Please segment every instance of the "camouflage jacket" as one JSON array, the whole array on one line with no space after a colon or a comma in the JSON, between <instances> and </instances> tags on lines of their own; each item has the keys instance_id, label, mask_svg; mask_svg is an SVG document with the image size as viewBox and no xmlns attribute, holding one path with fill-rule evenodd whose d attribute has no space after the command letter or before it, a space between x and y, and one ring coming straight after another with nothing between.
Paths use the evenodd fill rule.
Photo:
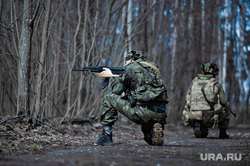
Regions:
<instances>
[{"instance_id":1,"label":"camouflage jacket","mask_svg":"<svg viewBox=\"0 0 250 166\"><path fill-rule=\"evenodd\" d=\"M203 88L208 101L213 105L217 105L220 104L221 106L226 108L229 107L229 104L226 97L223 89L220 83L215 79L213 75L210 75L198 74L198 76L193 80L191 85L190 86L186 96L187 106L191 111L196 110L211 110L211 106L209 104L206 100L203 94L201 89Z\"/></svg>"},{"instance_id":2,"label":"camouflage jacket","mask_svg":"<svg viewBox=\"0 0 250 166\"><path fill-rule=\"evenodd\" d=\"M124 67L125 71L117 78L113 78L113 80L110 84L110 87L113 93L120 95L123 92L125 92L125 97L130 100L130 99L134 99L140 102L156 101L161 102L166 104L168 103L168 99L166 87L163 80L158 72L154 69L146 64L145 64L141 62L145 62L144 60L139 59L135 61L130 63ZM155 66L156 68L156 66L153 62L145 61Z\"/></svg>"}]
</instances>

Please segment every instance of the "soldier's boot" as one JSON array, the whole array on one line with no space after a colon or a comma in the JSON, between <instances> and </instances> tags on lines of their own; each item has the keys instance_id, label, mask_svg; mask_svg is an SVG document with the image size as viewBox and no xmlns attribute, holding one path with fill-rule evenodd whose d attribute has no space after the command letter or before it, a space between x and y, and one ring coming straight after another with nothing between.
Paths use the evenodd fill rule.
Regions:
<instances>
[{"instance_id":1,"label":"soldier's boot","mask_svg":"<svg viewBox=\"0 0 250 166\"><path fill-rule=\"evenodd\" d=\"M226 119L222 120L219 124L220 131L219 134L219 138L224 139L228 139L229 137L229 136L226 131L226 130L228 127L229 119Z\"/></svg>"},{"instance_id":2,"label":"soldier's boot","mask_svg":"<svg viewBox=\"0 0 250 166\"><path fill-rule=\"evenodd\" d=\"M194 134L196 137L197 138L201 138L202 137L201 126L201 121L195 121L194 126Z\"/></svg>"},{"instance_id":3,"label":"soldier's boot","mask_svg":"<svg viewBox=\"0 0 250 166\"><path fill-rule=\"evenodd\" d=\"M112 128L108 126L105 126L103 130L102 129L102 133L100 137L95 141L94 145L100 145L105 146L111 144L113 142L112 139Z\"/></svg>"},{"instance_id":4,"label":"soldier's boot","mask_svg":"<svg viewBox=\"0 0 250 166\"><path fill-rule=\"evenodd\" d=\"M164 137L163 128L161 124L159 123L155 123L153 127L153 133L152 144L155 145L163 145L164 143Z\"/></svg>"},{"instance_id":5,"label":"soldier's boot","mask_svg":"<svg viewBox=\"0 0 250 166\"><path fill-rule=\"evenodd\" d=\"M143 132L144 136L144 140L150 145L153 145L152 140L152 135L151 131L149 132Z\"/></svg>"},{"instance_id":6,"label":"soldier's boot","mask_svg":"<svg viewBox=\"0 0 250 166\"><path fill-rule=\"evenodd\" d=\"M229 139L229 135L227 134L226 129L222 129L220 128L219 138L224 139Z\"/></svg>"},{"instance_id":7,"label":"soldier's boot","mask_svg":"<svg viewBox=\"0 0 250 166\"><path fill-rule=\"evenodd\" d=\"M201 127L201 138L206 138L208 134L208 129L206 127L202 126Z\"/></svg>"}]
</instances>

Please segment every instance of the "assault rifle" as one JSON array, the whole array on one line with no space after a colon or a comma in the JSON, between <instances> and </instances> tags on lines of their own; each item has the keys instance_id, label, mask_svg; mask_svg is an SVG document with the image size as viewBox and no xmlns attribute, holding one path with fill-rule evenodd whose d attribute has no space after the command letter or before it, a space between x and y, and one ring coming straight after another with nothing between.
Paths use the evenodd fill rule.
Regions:
<instances>
[{"instance_id":1,"label":"assault rifle","mask_svg":"<svg viewBox=\"0 0 250 166\"><path fill-rule=\"evenodd\" d=\"M73 69L73 71L87 71L91 72L94 76L101 77L105 77L104 81L101 84L101 88L103 89L107 86L109 82L109 78L112 77L117 77L125 70L121 67L113 67L97 66L87 66L89 67L85 67L81 69ZM102 68L107 68L111 70L113 74L102 74L101 72L105 70Z\"/></svg>"}]
</instances>

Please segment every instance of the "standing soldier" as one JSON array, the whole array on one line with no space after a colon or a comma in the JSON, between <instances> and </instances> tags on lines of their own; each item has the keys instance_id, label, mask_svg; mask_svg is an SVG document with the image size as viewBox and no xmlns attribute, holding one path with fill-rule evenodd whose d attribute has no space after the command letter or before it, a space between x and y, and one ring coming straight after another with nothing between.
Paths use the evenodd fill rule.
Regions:
<instances>
[{"instance_id":1,"label":"standing soldier","mask_svg":"<svg viewBox=\"0 0 250 166\"><path fill-rule=\"evenodd\" d=\"M219 71L215 63L204 63L201 67L203 74L199 74L192 82L191 86L190 86L186 96L186 104L184 109L182 118L185 126L189 125L194 128L194 133L197 138L203 138L207 137L208 133L208 128L215 127L217 124L220 129L219 138L229 138L229 136L226 132L227 126L228 128L230 109L229 104L226 97L223 89L221 85L215 78Z\"/></svg>"},{"instance_id":2,"label":"standing soldier","mask_svg":"<svg viewBox=\"0 0 250 166\"><path fill-rule=\"evenodd\" d=\"M110 86L111 92L107 94L104 98L103 103L103 109L101 117L101 123L104 127L100 138L95 141L94 145L107 145L112 143L112 127L117 120L117 111L119 112L134 122L141 125L141 129L144 135L144 140L150 145L163 145L164 141L163 133L164 125L166 122L166 104L168 103L168 99L166 87L160 75L159 70L153 62L146 61L144 55L139 51L135 51L131 50L127 55L125 64L124 71L119 77L113 78L110 81ZM105 70L101 73L106 74L113 74L109 69L105 68ZM124 91L125 95L121 96Z\"/></svg>"}]
</instances>

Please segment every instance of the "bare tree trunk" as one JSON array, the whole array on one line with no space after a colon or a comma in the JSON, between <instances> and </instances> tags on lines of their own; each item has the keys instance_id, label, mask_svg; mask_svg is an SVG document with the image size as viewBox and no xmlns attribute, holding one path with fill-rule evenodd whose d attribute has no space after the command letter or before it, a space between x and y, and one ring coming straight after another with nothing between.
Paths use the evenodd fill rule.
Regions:
<instances>
[{"instance_id":1,"label":"bare tree trunk","mask_svg":"<svg viewBox=\"0 0 250 166\"><path fill-rule=\"evenodd\" d=\"M100 48L101 56L100 54L100 59L102 58L104 54L106 49L105 46L106 44L105 43L108 37L109 31L110 22L111 18L111 14L112 8L115 2L115 0L111 0L108 5L108 9L107 9L105 21L106 21L106 25L104 29L105 29L104 35L102 41Z\"/></svg>"},{"instance_id":2,"label":"bare tree trunk","mask_svg":"<svg viewBox=\"0 0 250 166\"><path fill-rule=\"evenodd\" d=\"M176 22L177 23L176 19L177 19L176 15L178 4L178 0L175 0L175 5L174 16L173 21L174 19L174 30L171 35L172 41L173 41L172 44L172 50L171 65L171 75L170 90L170 96L172 96L173 95L175 80L174 81L175 77L175 71L176 73L175 65L176 49L177 32L177 26Z\"/></svg>"},{"instance_id":3,"label":"bare tree trunk","mask_svg":"<svg viewBox=\"0 0 250 166\"><path fill-rule=\"evenodd\" d=\"M162 40L164 39L160 39L159 36L161 32L160 31L162 27L164 15L165 5L165 1L163 1L161 5L160 19L159 20L157 32L156 37L155 43L156 42L154 49L155 48L156 48L154 52L154 55L156 59L157 64L160 64L162 60L162 56L160 55L163 55L158 53L159 51L158 52L159 48L158 49L159 45L158 43L161 42L158 40Z\"/></svg>"},{"instance_id":4,"label":"bare tree trunk","mask_svg":"<svg viewBox=\"0 0 250 166\"><path fill-rule=\"evenodd\" d=\"M151 30L150 41L149 39L150 44L149 45L153 47L152 49L148 50L147 50L154 59L154 62L157 58L157 54L156 53L158 48L157 47L157 43L158 41L156 37L156 23L155 25L156 19L156 12L155 10L156 0L153 0L152 4L150 5L152 9L152 17L151 21L152 19L151 28L152 26ZM147 29L145 26L145 31L146 29L145 33L147 33Z\"/></svg>"},{"instance_id":5,"label":"bare tree trunk","mask_svg":"<svg viewBox=\"0 0 250 166\"><path fill-rule=\"evenodd\" d=\"M24 10L26 10L23 14L22 28L21 32L21 36L19 42L19 50L18 71L18 86L17 107L17 114L26 113L30 113L28 112L29 108L29 80L29 71L28 69L30 61L31 55L32 32L32 28L31 25L32 21L31 14L31 9L30 5L31 1L29 0L24 0Z\"/></svg>"},{"instance_id":6,"label":"bare tree trunk","mask_svg":"<svg viewBox=\"0 0 250 166\"><path fill-rule=\"evenodd\" d=\"M122 10L122 14L121 27L122 27L121 29L121 34L123 34L122 32L124 32L124 34L122 37L125 39L124 46L125 50L123 52L123 67L125 64L125 58L127 55L127 51L126 42L127 44L126 39L126 27L125 29L126 25L127 16L126 12L127 14L126 10L127 12L126 8L127 10L127 6L128 5L124 6ZM127 0L123 0L123 2L125 1Z\"/></svg>"},{"instance_id":7,"label":"bare tree trunk","mask_svg":"<svg viewBox=\"0 0 250 166\"><path fill-rule=\"evenodd\" d=\"M206 31L205 26L205 0L201 0L201 37L202 51L201 50L202 58L202 63L206 62L205 61L205 29Z\"/></svg>"},{"instance_id":8,"label":"bare tree trunk","mask_svg":"<svg viewBox=\"0 0 250 166\"><path fill-rule=\"evenodd\" d=\"M18 45L17 41L20 42L19 38L20 38L19 30L17 20L15 23L10 26L12 27L10 28L15 29L16 26L16 30L15 30L13 34L12 32L12 37L14 48L15 51L14 51L19 57L19 43ZM12 24L17 16L16 15L16 9L17 9L14 2L12 1L14 0L11 0L11 13L10 15L11 19ZM16 81L14 81L16 77L15 73L13 71L12 74L12 81L13 79L12 84L13 84L15 89L16 89L16 88L18 85L17 86ZM31 35L33 35L33 29L32 27L32 31ZM25 7L24 8L25 10Z\"/></svg>"},{"instance_id":9,"label":"bare tree trunk","mask_svg":"<svg viewBox=\"0 0 250 166\"><path fill-rule=\"evenodd\" d=\"M93 36L92 42L90 48L88 52L87 49L85 45L87 45L87 27L85 27L84 28L82 36L83 53L84 52L86 52L86 57L85 54L82 58L82 66L84 65L88 66L90 61L91 54L93 51L94 46L96 41L96 32L98 20L99 14L98 8L99 10L99 3L98 5L99 0L97 0L97 4L96 2L97 7L95 8L97 8L94 21ZM84 81L86 81L85 88L86 89L84 93L85 95L83 103L80 106L79 108L79 102L78 103L78 111L74 118L76 117L85 110L88 104L97 104L91 100L91 95L90 95L93 88L91 88L91 80L84 80L84 79L83 75L81 75L79 88L78 92L81 88L82 89ZM84 21L84 25L86 26L87 24L87 20L89 19L88 8L89 8L88 5L89 1L87 0L85 8ZM89 112L89 116L93 114L93 112ZM81 96L80 94L79 99Z\"/></svg>"},{"instance_id":10,"label":"bare tree trunk","mask_svg":"<svg viewBox=\"0 0 250 166\"><path fill-rule=\"evenodd\" d=\"M78 0L78 19L77 26L75 30L74 39L74 47L73 58L72 62L69 62L69 74L68 83L67 100L67 111L63 118L61 119L60 123L62 123L64 119L68 116L73 107L76 105L77 97L76 95L76 98L72 104L71 101L71 96L72 88L71 90L72 78L72 70L75 64L76 57L77 55L77 37L80 29L81 19L80 4L80 0Z\"/></svg>"},{"instance_id":11,"label":"bare tree trunk","mask_svg":"<svg viewBox=\"0 0 250 166\"><path fill-rule=\"evenodd\" d=\"M221 43L221 25L220 14L220 10L219 1L216 1L216 3L218 7L217 6L218 21L217 27L218 35L218 40L217 44L218 42L217 49L218 60L219 72L220 70L219 75L219 82L223 83L222 82L222 75L223 75L222 71L223 65L222 67L223 62L222 64L222 58Z\"/></svg>"},{"instance_id":12,"label":"bare tree trunk","mask_svg":"<svg viewBox=\"0 0 250 166\"><path fill-rule=\"evenodd\" d=\"M224 33L224 39L223 54L223 61L222 76L222 86L226 94L227 91L226 90L226 76L227 60L227 43L228 27L228 17L229 13L228 8L228 0L225 0L225 18Z\"/></svg>"},{"instance_id":13,"label":"bare tree trunk","mask_svg":"<svg viewBox=\"0 0 250 166\"><path fill-rule=\"evenodd\" d=\"M244 118L244 123L246 124L248 122L248 118L249 106L250 94L250 90L249 90L247 95L246 102L246 106Z\"/></svg>"},{"instance_id":14,"label":"bare tree trunk","mask_svg":"<svg viewBox=\"0 0 250 166\"><path fill-rule=\"evenodd\" d=\"M132 0L128 0L128 9L127 13L128 11L127 22L127 27L128 41L128 50L132 50L132 34L131 36L132 32Z\"/></svg>"},{"instance_id":15,"label":"bare tree trunk","mask_svg":"<svg viewBox=\"0 0 250 166\"><path fill-rule=\"evenodd\" d=\"M132 15L132 2L133 4L132 0L128 0L128 14L127 19L128 19L127 23L127 27L128 41L128 50L132 50L132 25L133 27L132 22L132 18L133 20Z\"/></svg>"},{"instance_id":16,"label":"bare tree trunk","mask_svg":"<svg viewBox=\"0 0 250 166\"><path fill-rule=\"evenodd\" d=\"M55 48L56 60L55 69L56 75L54 87L54 95L55 97L53 98L55 106L55 108L53 112L53 116L57 116L59 111L60 111L58 107L57 106L58 102L60 98L59 96L60 82L60 77L59 73L60 69L60 65L61 53L62 41L61 43L62 37L63 27L63 17L60 17L58 25L57 24L58 30L58 34L55 41L57 43L57 47Z\"/></svg>"},{"instance_id":17,"label":"bare tree trunk","mask_svg":"<svg viewBox=\"0 0 250 166\"><path fill-rule=\"evenodd\" d=\"M3 84L2 77L0 77L0 92L3 92L1 93L0 94L0 116L4 115L3 114L3 110L4 98L4 89ZM1 66L0 69L0 73L4 72L3 71L2 68L3 70L3 66Z\"/></svg>"},{"instance_id":18,"label":"bare tree trunk","mask_svg":"<svg viewBox=\"0 0 250 166\"><path fill-rule=\"evenodd\" d=\"M85 0L85 5L84 16L84 20L83 25L84 25L83 29L82 38L82 44L83 48L82 52L83 54L82 59L81 66L85 66L84 65L85 62L87 67L88 65L90 53L87 55L89 55L87 60L86 62L85 56L87 53L87 47L86 49L87 42L86 44L87 40L87 26L88 12L89 4L89 0ZM77 108L77 115L80 111L81 113L82 101L82 95L79 95L78 99ZM80 92L81 94L83 85L84 78L82 74L81 74L79 82L79 85L78 92ZM89 99L89 97L88 97L90 93L90 88L88 87L85 89L87 90L85 99ZM79 1L81 0L77 1L80 3ZM87 103L86 101L85 103ZM98 11L97 12L98 14Z\"/></svg>"},{"instance_id":19,"label":"bare tree trunk","mask_svg":"<svg viewBox=\"0 0 250 166\"><path fill-rule=\"evenodd\" d=\"M33 112L34 117L38 117L41 112L41 95L42 89L43 77L45 66L45 58L47 49L48 37L48 29L50 12L51 4L51 0L49 0L47 3L46 9L44 22L43 27L42 40L41 53L39 59L38 66L38 70L36 83L35 88L36 94L35 103L35 107L34 114Z\"/></svg>"},{"instance_id":20,"label":"bare tree trunk","mask_svg":"<svg viewBox=\"0 0 250 166\"><path fill-rule=\"evenodd\" d=\"M245 33L246 27L246 19L243 18L246 18L246 7L245 5L247 4L242 3L241 7L240 8L241 15L240 18L240 33L241 31L240 35L241 33L240 38L240 55L242 59L242 62L244 66L246 74L249 80L250 80L250 71L248 69L248 64L247 66L244 50L243 48L244 46L245 35L246 31Z\"/></svg>"},{"instance_id":21,"label":"bare tree trunk","mask_svg":"<svg viewBox=\"0 0 250 166\"><path fill-rule=\"evenodd\" d=\"M132 3L131 0L128 0L128 4L124 7L123 6L122 13L122 24L121 22L122 26L121 25L122 29L122 32L124 32L123 38L125 39L124 41L124 45L122 50L124 50L123 55L123 66L125 63L125 57L127 56L127 52L133 49L132 46L131 40L132 28L132 5L131 7ZM124 0L125 3L126 0Z\"/></svg>"},{"instance_id":22,"label":"bare tree trunk","mask_svg":"<svg viewBox=\"0 0 250 166\"><path fill-rule=\"evenodd\" d=\"M250 75L247 64L246 63L244 49L245 31L246 24L245 21L245 12L246 10L245 5L244 3L240 5L240 13L239 17L240 27L239 46L239 53L238 64L239 74L238 79L240 90L240 95L241 101L245 102L245 96L247 96L248 99L249 97L249 93L248 95L245 95L245 92L242 80L243 80L242 75L243 68L242 67L242 63L244 67L244 69L248 78L249 81L250 79ZM247 117L247 110L245 112L245 116L243 117ZM246 122L246 118L244 118L244 122ZM247 103L248 101L248 100L246 101Z\"/></svg>"},{"instance_id":23,"label":"bare tree trunk","mask_svg":"<svg viewBox=\"0 0 250 166\"><path fill-rule=\"evenodd\" d=\"M218 61L218 56L220 56L216 54L217 44L217 34L218 30L217 25L217 19L220 19L217 16L218 6L218 2L216 1L215 5L214 3L215 8L216 9L212 10L212 16L211 20L213 21L211 21L213 29L212 27L211 45L210 47L209 50L210 48L210 53L211 57L210 58L210 62L214 62ZM210 46L210 43L209 44Z\"/></svg>"},{"instance_id":24,"label":"bare tree trunk","mask_svg":"<svg viewBox=\"0 0 250 166\"><path fill-rule=\"evenodd\" d=\"M240 100L244 100L244 89L242 81L242 60L245 60L241 58L244 58L243 44L244 40L244 30L242 21L244 20L241 19L241 15L240 17L240 29L239 44L239 52L237 66L239 72L238 73L238 79L237 79L239 83L240 91L240 95L239 93L240 99Z\"/></svg>"},{"instance_id":25,"label":"bare tree trunk","mask_svg":"<svg viewBox=\"0 0 250 166\"><path fill-rule=\"evenodd\" d=\"M189 34L188 45L188 50L187 48L188 55L192 55L192 51L191 47L193 42L193 16L194 18L193 13L194 6L193 4L193 0L191 0L190 3L190 12L188 16L188 30ZM191 52L191 54L188 53Z\"/></svg>"}]
</instances>

